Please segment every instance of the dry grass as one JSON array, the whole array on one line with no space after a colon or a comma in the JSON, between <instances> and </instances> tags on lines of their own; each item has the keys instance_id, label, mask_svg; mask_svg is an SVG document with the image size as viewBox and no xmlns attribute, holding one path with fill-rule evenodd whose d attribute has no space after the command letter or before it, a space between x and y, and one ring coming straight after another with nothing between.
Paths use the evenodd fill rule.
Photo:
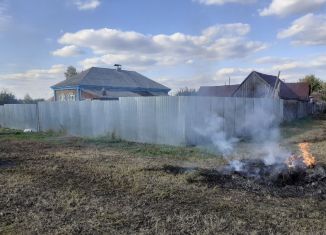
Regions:
<instances>
[{"instance_id":1,"label":"dry grass","mask_svg":"<svg viewBox=\"0 0 326 235\"><path fill-rule=\"evenodd\" d=\"M210 188L203 184L192 184L188 182L189 174L172 175L159 171L151 171L146 169L159 168L165 165L212 167L225 163L220 157L192 148L179 148L138 144L115 141L109 141L105 138L92 140L59 137L54 134L25 134L8 132L0 135L0 233L5 234L29 233L50 234L64 234L79 233L94 234L98 233L119 234L210 234L249 233L256 234L279 233L324 233L326 229L326 201L310 198L282 198L269 195L260 195L240 190L233 190L217 187ZM304 124L298 124L282 127L285 138L284 143L295 146L298 141L309 140L313 142L312 150L320 162L326 162L326 139L323 134L326 127L326 120L309 120Z\"/></svg>"}]
</instances>

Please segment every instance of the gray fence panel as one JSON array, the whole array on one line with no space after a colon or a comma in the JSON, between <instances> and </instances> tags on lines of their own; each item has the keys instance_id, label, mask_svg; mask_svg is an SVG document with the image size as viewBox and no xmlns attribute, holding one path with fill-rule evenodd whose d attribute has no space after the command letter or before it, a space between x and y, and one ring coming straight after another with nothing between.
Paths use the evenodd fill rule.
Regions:
<instances>
[{"instance_id":1,"label":"gray fence panel","mask_svg":"<svg viewBox=\"0 0 326 235\"><path fill-rule=\"evenodd\" d=\"M4 126L8 128L25 130L23 129L30 129L34 131L37 131L37 118L36 105L34 104L13 104L9 105L4 105L3 109L4 113L3 117L4 121Z\"/></svg>"},{"instance_id":2,"label":"gray fence panel","mask_svg":"<svg viewBox=\"0 0 326 235\"><path fill-rule=\"evenodd\" d=\"M4 117L4 106L1 106L0 104L0 127L4 127L5 126Z\"/></svg>"},{"instance_id":3,"label":"gray fence panel","mask_svg":"<svg viewBox=\"0 0 326 235\"><path fill-rule=\"evenodd\" d=\"M69 133L70 129L70 118L69 111L70 105L69 103L71 102L59 102L59 117L60 129Z\"/></svg>"},{"instance_id":4,"label":"gray fence panel","mask_svg":"<svg viewBox=\"0 0 326 235\"><path fill-rule=\"evenodd\" d=\"M282 118L283 118L281 115L281 107L280 109L281 101L278 99L274 99L273 101L272 99L273 105L273 110L271 111L274 116L275 116L275 120L277 123L281 123L282 122Z\"/></svg>"},{"instance_id":5,"label":"gray fence panel","mask_svg":"<svg viewBox=\"0 0 326 235\"><path fill-rule=\"evenodd\" d=\"M209 142L211 138L204 133L202 133L206 131L208 125L212 124L217 117L217 115L213 114L211 110L212 100L215 98L209 97L187 97L186 100L187 103L186 108L186 119L185 127L187 144L193 145L197 145Z\"/></svg>"},{"instance_id":6,"label":"gray fence panel","mask_svg":"<svg viewBox=\"0 0 326 235\"><path fill-rule=\"evenodd\" d=\"M59 131L60 129L57 119L59 115L58 112L59 111L56 106L57 106L56 103L52 102L40 102L39 104L38 102L39 118L39 122L40 130L43 131Z\"/></svg>"},{"instance_id":7,"label":"gray fence panel","mask_svg":"<svg viewBox=\"0 0 326 235\"><path fill-rule=\"evenodd\" d=\"M235 121L236 103L236 98L226 98L225 101L224 111L225 127L225 133L228 135L226 136L231 136L235 134Z\"/></svg>"},{"instance_id":8,"label":"gray fence panel","mask_svg":"<svg viewBox=\"0 0 326 235\"><path fill-rule=\"evenodd\" d=\"M61 130L60 121L60 117L59 110L60 112L59 106L59 102L53 102L55 103L51 103L49 108L50 108L48 115L48 116L50 120L50 126L49 124L50 129L55 131L59 131Z\"/></svg>"},{"instance_id":9,"label":"gray fence panel","mask_svg":"<svg viewBox=\"0 0 326 235\"><path fill-rule=\"evenodd\" d=\"M89 115L91 116L92 136L103 136L107 135L107 132L105 128L104 108L104 102L100 101L93 101L91 104L91 109Z\"/></svg>"},{"instance_id":10,"label":"gray fence panel","mask_svg":"<svg viewBox=\"0 0 326 235\"><path fill-rule=\"evenodd\" d=\"M138 122L137 107L137 103L136 98L132 97L132 98L127 97L129 98L121 98L119 104L120 102L120 116L121 120L120 124L121 132L121 138L129 141L133 141L137 142L138 138L138 125L137 127Z\"/></svg>"},{"instance_id":11,"label":"gray fence panel","mask_svg":"<svg viewBox=\"0 0 326 235\"><path fill-rule=\"evenodd\" d=\"M186 122L185 122L187 114L187 98L190 98L188 97L180 97L178 100L178 109L176 121L176 127L175 125L176 131L176 136L177 140L182 141L183 144L186 144Z\"/></svg>"},{"instance_id":12,"label":"gray fence panel","mask_svg":"<svg viewBox=\"0 0 326 235\"><path fill-rule=\"evenodd\" d=\"M107 135L113 138L121 138L120 129L120 116L119 101L106 101L108 102L103 102L104 108L103 106L104 112L104 128L106 132L106 136Z\"/></svg>"},{"instance_id":13,"label":"gray fence panel","mask_svg":"<svg viewBox=\"0 0 326 235\"><path fill-rule=\"evenodd\" d=\"M49 111L49 105L45 102L40 102L39 104L38 102L39 114L39 121L40 131L48 131L48 129L47 129L49 125L48 126L49 117L48 119L47 114Z\"/></svg>"},{"instance_id":14,"label":"gray fence panel","mask_svg":"<svg viewBox=\"0 0 326 235\"><path fill-rule=\"evenodd\" d=\"M10 105L6 105L4 106L5 114L5 119L4 117L5 121L6 127L11 128L15 128L12 124L13 118L11 118L12 114L10 113L12 113L11 109L14 107ZM17 115L19 115L18 112Z\"/></svg>"},{"instance_id":15,"label":"gray fence panel","mask_svg":"<svg viewBox=\"0 0 326 235\"><path fill-rule=\"evenodd\" d=\"M243 131L243 124L245 120L246 110L246 100L242 98L236 98L235 103L235 133L237 136L241 136L244 134Z\"/></svg>"},{"instance_id":16,"label":"gray fence panel","mask_svg":"<svg viewBox=\"0 0 326 235\"><path fill-rule=\"evenodd\" d=\"M91 108L92 110L92 101L87 100L79 102L80 119L81 135L82 136L93 136L92 119Z\"/></svg>"},{"instance_id":17,"label":"gray fence panel","mask_svg":"<svg viewBox=\"0 0 326 235\"><path fill-rule=\"evenodd\" d=\"M156 117L156 101L155 97L148 97L144 98L139 97L135 98L137 103L137 118L138 124L137 122L138 130L138 141L144 143L156 143L157 139Z\"/></svg>"},{"instance_id":18,"label":"gray fence panel","mask_svg":"<svg viewBox=\"0 0 326 235\"><path fill-rule=\"evenodd\" d=\"M225 130L225 99L227 98L219 98L213 97L211 101L211 111L213 115L219 118L221 118L222 122L221 123L222 127L221 128L224 132Z\"/></svg>"},{"instance_id":19,"label":"gray fence panel","mask_svg":"<svg viewBox=\"0 0 326 235\"><path fill-rule=\"evenodd\" d=\"M311 107L313 104L307 102L303 102L288 100L284 100L283 103L283 120L286 121L291 121L299 118L303 118L313 113L312 111L313 107Z\"/></svg>"},{"instance_id":20,"label":"gray fence panel","mask_svg":"<svg viewBox=\"0 0 326 235\"><path fill-rule=\"evenodd\" d=\"M157 143L172 145L183 145L186 143L185 136L185 108L181 108L180 105L186 105L186 100L179 97L156 97L156 105L157 139Z\"/></svg>"},{"instance_id":21,"label":"gray fence panel","mask_svg":"<svg viewBox=\"0 0 326 235\"><path fill-rule=\"evenodd\" d=\"M80 108L79 103L75 102L69 102L69 105L68 110L66 110L69 117L68 133L72 135L79 136L80 136L82 132L81 129L82 129L81 125L81 121Z\"/></svg>"},{"instance_id":22,"label":"gray fence panel","mask_svg":"<svg viewBox=\"0 0 326 235\"><path fill-rule=\"evenodd\" d=\"M244 119L241 127L243 135L245 135L249 131L247 127L249 123L252 118L254 111L254 99L250 98L244 98L245 105L244 106Z\"/></svg>"}]
</instances>

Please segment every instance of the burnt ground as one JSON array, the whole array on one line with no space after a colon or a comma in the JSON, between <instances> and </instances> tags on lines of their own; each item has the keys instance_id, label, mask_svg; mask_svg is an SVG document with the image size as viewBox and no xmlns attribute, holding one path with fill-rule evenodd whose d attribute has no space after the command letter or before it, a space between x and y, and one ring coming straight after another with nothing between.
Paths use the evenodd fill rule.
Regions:
<instances>
[{"instance_id":1,"label":"burnt ground","mask_svg":"<svg viewBox=\"0 0 326 235\"><path fill-rule=\"evenodd\" d=\"M101 139L83 139L64 137L53 133L35 134L26 134L0 129L0 234L7 234L74 234L78 233L95 234L101 233L116 234L199 234L256 233L260 234L273 233L300 233L321 234L326 231L326 201L317 194L300 193L300 185L292 185L294 194L281 193L289 186L277 186L269 187L243 178L239 186L250 185L245 187L239 187L229 179L225 181L215 174L214 168L226 164L221 158L194 148L177 148L162 146L146 145ZM303 140L312 142L312 151L321 165L326 164L326 139L324 135L326 127L326 120L304 120L283 127L284 143L295 147L295 143Z\"/></svg>"},{"instance_id":2,"label":"burnt ground","mask_svg":"<svg viewBox=\"0 0 326 235\"><path fill-rule=\"evenodd\" d=\"M262 196L272 196L282 198L298 198L296 197L316 198L320 200L326 200L326 166L323 164L319 164L313 168L300 168L294 169L288 168L285 164L269 165L271 166L265 165L263 161L255 159L253 160L243 160L242 162L253 169L245 169L241 171L230 170L228 165L214 169L196 168L188 168L169 165L166 165L161 168L146 169L152 171L162 171L169 174L187 174L187 180L189 183L200 184L207 184L208 187L218 187L233 190L242 190Z\"/></svg>"}]
</instances>

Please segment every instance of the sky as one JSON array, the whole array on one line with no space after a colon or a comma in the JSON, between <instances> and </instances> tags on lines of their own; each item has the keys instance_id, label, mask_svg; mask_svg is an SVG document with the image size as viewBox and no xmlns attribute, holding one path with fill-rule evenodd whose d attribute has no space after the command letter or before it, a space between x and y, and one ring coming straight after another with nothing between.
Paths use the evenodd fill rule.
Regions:
<instances>
[{"instance_id":1,"label":"sky","mask_svg":"<svg viewBox=\"0 0 326 235\"><path fill-rule=\"evenodd\" d=\"M0 0L0 90L5 89L14 93L17 97L22 98L27 94L35 98L49 98L53 95L50 86L64 79L64 72L69 65L75 66L79 72L93 66L112 68L115 63L122 64L123 69L136 71L171 88L172 92L185 87L197 89L201 86L227 84L230 78L232 84L240 83L253 70L274 75L281 71L281 78L287 82L295 82L308 74L313 74L326 81L326 0L27 0Z\"/></svg>"}]
</instances>

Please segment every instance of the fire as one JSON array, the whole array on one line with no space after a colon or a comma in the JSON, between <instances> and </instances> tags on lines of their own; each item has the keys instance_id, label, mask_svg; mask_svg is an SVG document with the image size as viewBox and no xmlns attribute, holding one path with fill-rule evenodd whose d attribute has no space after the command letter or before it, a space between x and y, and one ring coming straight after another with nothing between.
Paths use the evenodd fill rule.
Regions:
<instances>
[{"instance_id":1,"label":"fire","mask_svg":"<svg viewBox=\"0 0 326 235\"><path fill-rule=\"evenodd\" d=\"M300 143L299 146L301 153L302 153L303 161L307 167L314 167L316 164L316 160L314 156L310 153L310 147L309 143Z\"/></svg>"},{"instance_id":2,"label":"fire","mask_svg":"<svg viewBox=\"0 0 326 235\"><path fill-rule=\"evenodd\" d=\"M286 164L287 164L289 168L294 168L300 166L308 167L309 168L313 168L316 164L316 160L314 156L310 153L310 147L309 143L301 143L297 146L299 146L301 152L301 156L297 156L293 155L287 159Z\"/></svg>"}]
</instances>

